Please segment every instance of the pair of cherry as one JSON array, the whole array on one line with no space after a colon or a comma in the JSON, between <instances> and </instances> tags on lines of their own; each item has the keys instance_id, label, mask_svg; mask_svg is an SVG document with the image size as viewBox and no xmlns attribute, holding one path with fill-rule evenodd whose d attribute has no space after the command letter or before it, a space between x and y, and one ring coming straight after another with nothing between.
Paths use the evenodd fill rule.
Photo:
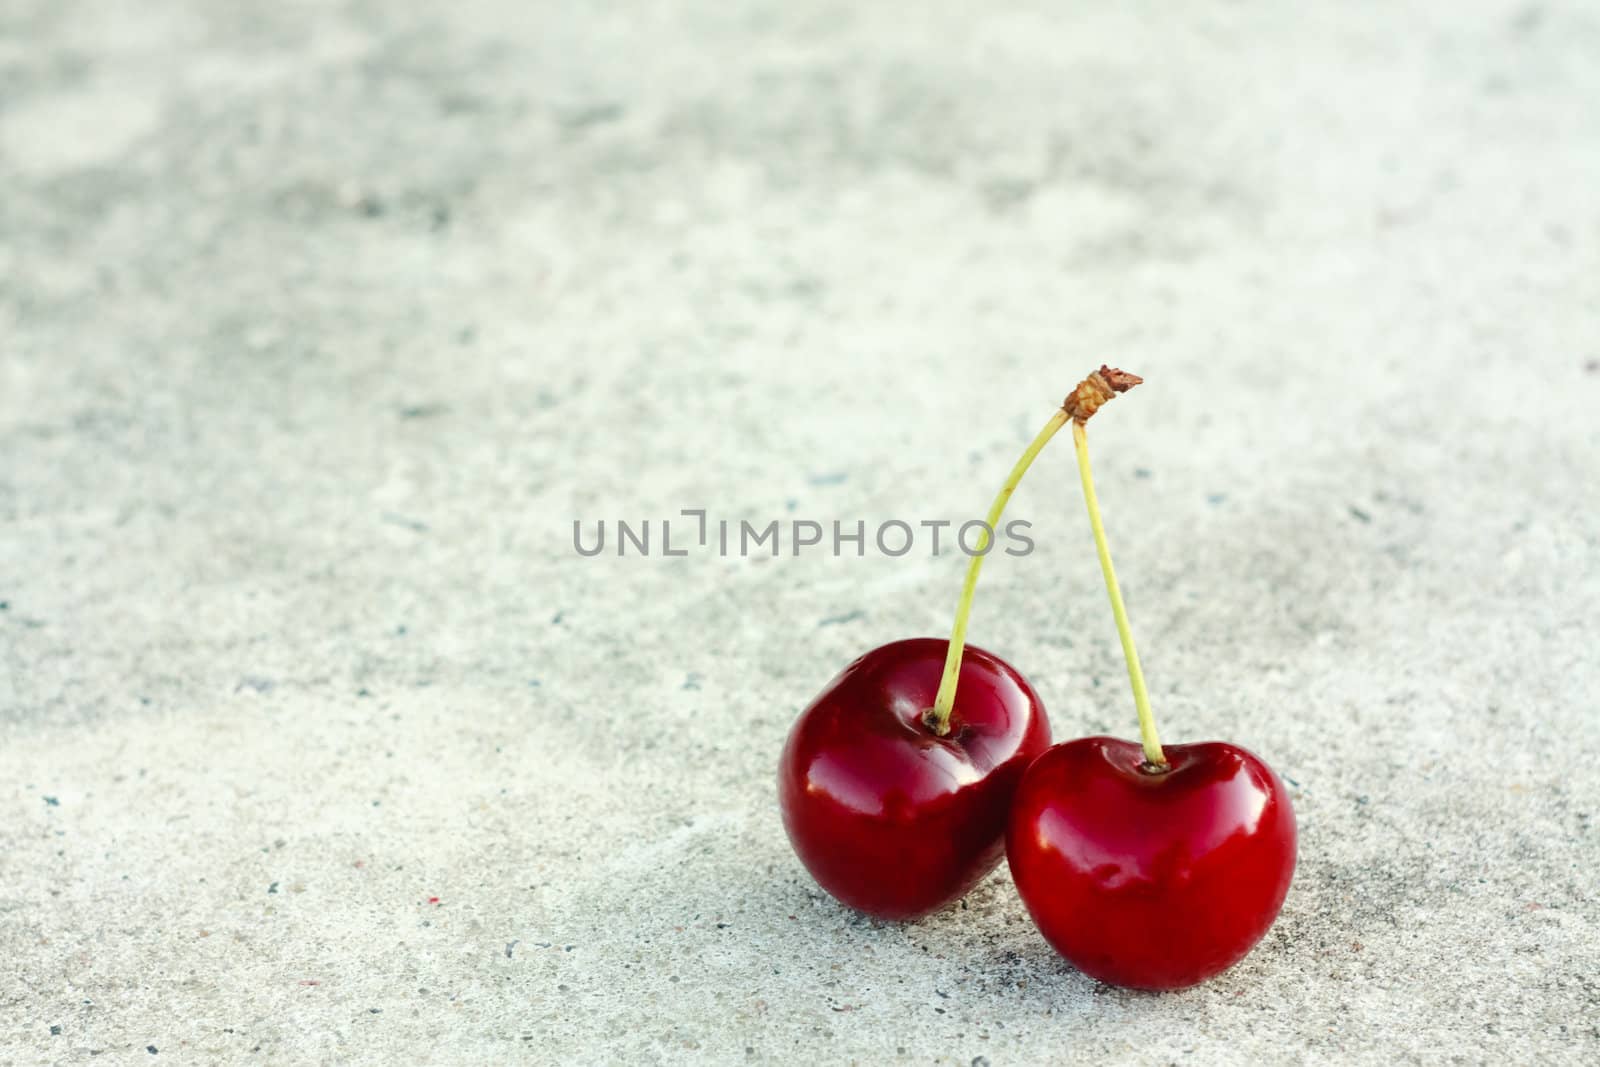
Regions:
<instances>
[{"instance_id":1,"label":"pair of cherry","mask_svg":"<svg viewBox=\"0 0 1600 1067\"><path fill-rule=\"evenodd\" d=\"M957 901L1007 857L1019 895L1049 944L1086 974L1109 983L1144 989L1176 989L1206 980L1243 958L1272 925L1287 892L1295 863L1296 825L1287 790L1268 766L1244 748L1222 742L1161 746L1104 535L1088 459L1085 423L1103 403L1142 380L1104 365L1076 388L1018 461L987 516L990 530L1034 458L1060 427L1072 422L1081 480L1138 710L1143 743L1093 736L1054 745L1042 702L1023 674L998 657L965 643L966 625L984 554L972 556L950 640L910 639L876 648L849 664L801 714L785 743L778 771L783 824L798 855L821 886L842 902L876 917L916 919Z\"/></svg>"}]
</instances>

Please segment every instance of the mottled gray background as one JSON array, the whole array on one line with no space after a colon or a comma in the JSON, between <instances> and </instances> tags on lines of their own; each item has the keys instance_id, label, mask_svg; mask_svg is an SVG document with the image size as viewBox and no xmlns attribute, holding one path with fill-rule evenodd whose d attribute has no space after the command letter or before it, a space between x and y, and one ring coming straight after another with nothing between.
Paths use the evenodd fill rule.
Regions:
<instances>
[{"instance_id":1,"label":"mottled gray background","mask_svg":"<svg viewBox=\"0 0 1600 1067\"><path fill-rule=\"evenodd\" d=\"M1600 12L1592 3L948 4L106 3L0 0L0 1062L863 1062L1557 1061L1600 1057L1596 807L1600 797ZM773 797L774 759L794 713L850 658L887 639L946 632L961 557L577 558L570 524L708 508L712 518L922 519L980 514L1014 456L1064 392L1103 359L1149 379L1095 422L1102 496L1167 739L1231 738L1292 779L1303 834L1298 876L1278 925L1245 964L1195 991L1152 997L1097 986L1052 956L1000 872L947 914L903 927L848 914L816 890L785 845ZM1033 677L1060 737L1135 728L1069 452L1056 444L1014 500L1039 549L987 567L972 634Z\"/></svg>"}]
</instances>

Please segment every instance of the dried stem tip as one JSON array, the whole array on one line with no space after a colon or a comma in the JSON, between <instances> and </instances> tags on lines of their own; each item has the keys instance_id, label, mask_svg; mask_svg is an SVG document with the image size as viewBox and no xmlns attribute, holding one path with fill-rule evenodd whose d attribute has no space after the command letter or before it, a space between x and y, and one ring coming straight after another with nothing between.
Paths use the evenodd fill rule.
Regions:
<instances>
[{"instance_id":1,"label":"dried stem tip","mask_svg":"<svg viewBox=\"0 0 1600 1067\"><path fill-rule=\"evenodd\" d=\"M1080 382L1062 403L1063 410L1079 424L1083 424L1107 401L1141 383L1143 379L1137 375L1103 365Z\"/></svg>"}]
</instances>

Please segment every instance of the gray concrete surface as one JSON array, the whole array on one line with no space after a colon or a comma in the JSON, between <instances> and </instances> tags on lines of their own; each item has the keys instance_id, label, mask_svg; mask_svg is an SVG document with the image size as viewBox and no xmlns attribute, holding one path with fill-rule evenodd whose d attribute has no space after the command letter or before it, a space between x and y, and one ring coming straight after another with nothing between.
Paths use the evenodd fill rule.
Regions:
<instances>
[{"instance_id":1,"label":"gray concrete surface","mask_svg":"<svg viewBox=\"0 0 1600 1067\"><path fill-rule=\"evenodd\" d=\"M1600 753L1600 11L1585 2L1301 5L748 5L3 2L0 35L0 1062L509 1063L1573 1062L1600 1057L1597 809ZM950 912L908 927L847 914L815 889L786 846L773 800L773 761L793 715L852 656L888 639L946 631L961 557L577 557L571 521L661 518L698 506L723 519L916 520L978 515L1022 444L1081 373L1105 359L1148 378L1095 424L1101 494L1166 737L1233 739L1292 779L1303 835L1298 877L1277 927L1245 964L1195 991L1152 997L1096 986L1050 954L1000 872ZM1039 549L987 567L972 634L1034 678L1060 736L1135 729L1069 453L1055 445L1014 501Z\"/></svg>"}]
</instances>

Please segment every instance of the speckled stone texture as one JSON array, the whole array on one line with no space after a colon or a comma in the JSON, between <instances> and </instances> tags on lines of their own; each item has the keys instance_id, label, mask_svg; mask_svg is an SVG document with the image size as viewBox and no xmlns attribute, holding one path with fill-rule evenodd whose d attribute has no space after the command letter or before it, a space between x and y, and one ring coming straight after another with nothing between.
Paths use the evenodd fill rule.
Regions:
<instances>
[{"instance_id":1,"label":"speckled stone texture","mask_svg":"<svg viewBox=\"0 0 1600 1067\"><path fill-rule=\"evenodd\" d=\"M0 1063L1556 1063L1600 1060L1600 417L1600 12L1592 3L1116 4L640 4L0 1ZM659 521L699 507L715 522L936 520L978 516L1023 445L1082 373L1106 360L1148 379L1094 420L1100 493L1166 738L1234 740L1261 754L1291 783L1302 830L1299 872L1279 923L1244 964L1192 992L1144 996L1095 985L1049 952L1001 871L946 914L906 927L847 913L816 889L785 844L774 799L774 761L792 717L850 658L889 639L946 632L962 575L959 553L845 556L720 557L713 544L662 557ZM1038 548L987 566L971 635L1031 676L1061 738L1136 726L1065 442L1046 452L1012 504ZM651 555L579 557L571 523L654 520Z\"/></svg>"}]
</instances>

